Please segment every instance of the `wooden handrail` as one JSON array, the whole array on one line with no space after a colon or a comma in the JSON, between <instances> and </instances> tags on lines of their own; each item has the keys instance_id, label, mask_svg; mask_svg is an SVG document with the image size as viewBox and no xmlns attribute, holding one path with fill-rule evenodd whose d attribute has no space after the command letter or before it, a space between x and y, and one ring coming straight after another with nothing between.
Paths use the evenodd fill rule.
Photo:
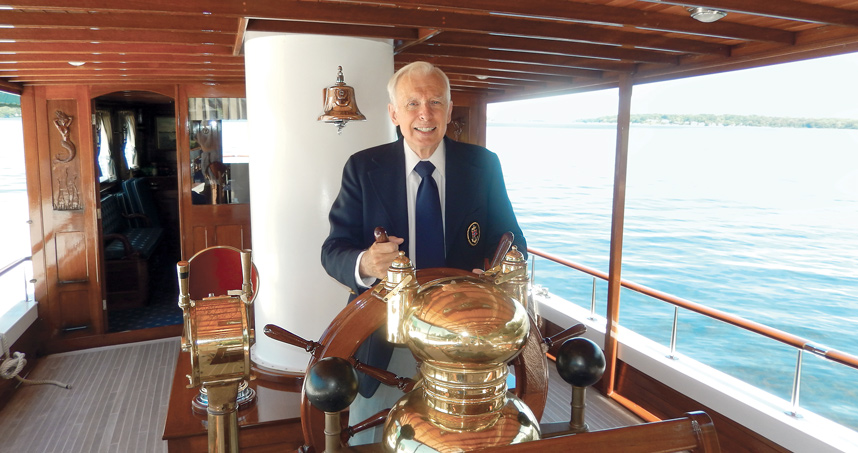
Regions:
<instances>
[{"instance_id":1,"label":"wooden handrail","mask_svg":"<svg viewBox=\"0 0 858 453\"><path fill-rule=\"evenodd\" d=\"M692 412L681 418L610 429L549 438L531 443L527 442L486 450L499 453L529 453L535 450L545 453L580 451L591 453L611 453L615 452L632 453L658 453L689 451L696 453L717 453L721 451L714 425L710 417L703 412Z\"/></svg>"},{"instance_id":2,"label":"wooden handrail","mask_svg":"<svg viewBox=\"0 0 858 453\"><path fill-rule=\"evenodd\" d=\"M634 291L663 301L758 334L796 348L811 352L828 360L858 369L858 356L816 344L804 338L719 310L674 296L627 280L621 279L621 286ZM608 274L556 256L534 248L528 247L528 252L573 269L607 281Z\"/></svg>"}]
</instances>

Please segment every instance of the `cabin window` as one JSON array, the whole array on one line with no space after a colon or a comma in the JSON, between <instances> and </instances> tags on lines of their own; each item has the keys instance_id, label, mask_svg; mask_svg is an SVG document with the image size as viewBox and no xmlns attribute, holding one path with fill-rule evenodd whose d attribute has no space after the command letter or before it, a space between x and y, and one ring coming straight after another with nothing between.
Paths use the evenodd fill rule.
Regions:
<instances>
[{"instance_id":1,"label":"cabin window","mask_svg":"<svg viewBox=\"0 0 858 453\"><path fill-rule=\"evenodd\" d=\"M189 98L190 135L190 154L192 173L192 196L193 204L232 204L249 202L249 149L247 145L247 129L246 100L242 98Z\"/></svg>"},{"instance_id":2,"label":"cabin window","mask_svg":"<svg viewBox=\"0 0 858 453\"><path fill-rule=\"evenodd\" d=\"M108 182L116 179L116 168L111 153L111 145L112 129L110 113L106 111L98 111L96 124L97 132L97 159L99 170L99 182Z\"/></svg>"},{"instance_id":3,"label":"cabin window","mask_svg":"<svg viewBox=\"0 0 858 453\"><path fill-rule=\"evenodd\" d=\"M121 111L119 114L122 122L123 140L123 156L125 160L125 166L129 169L138 169L140 168L136 143L137 129L137 121L133 111Z\"/></svg>"}]
</instances>

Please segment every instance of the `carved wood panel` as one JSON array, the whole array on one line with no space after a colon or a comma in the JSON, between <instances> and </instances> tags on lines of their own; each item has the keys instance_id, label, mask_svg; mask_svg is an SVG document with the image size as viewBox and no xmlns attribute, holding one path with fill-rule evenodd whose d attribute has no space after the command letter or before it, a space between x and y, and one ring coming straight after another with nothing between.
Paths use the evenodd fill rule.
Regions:
<instances>
[{"instance_id":1,"label":"carved wood panel","mask_svg":"<svg viewBox=\"0 0 858 453\"><path fill-rule=\"evenodd\" d=\"M53 125L48 129L49 143L49 154L51 158L51 177L53 206L54 210L77 210L84 209L81 194L81 169L80 160L77 156L77 145L79 141L79 133L80 125L74 123L77 110L77 102L73 100L48 100L47 105L48 118L45 123Z\"/></svg>"}]
</instances>

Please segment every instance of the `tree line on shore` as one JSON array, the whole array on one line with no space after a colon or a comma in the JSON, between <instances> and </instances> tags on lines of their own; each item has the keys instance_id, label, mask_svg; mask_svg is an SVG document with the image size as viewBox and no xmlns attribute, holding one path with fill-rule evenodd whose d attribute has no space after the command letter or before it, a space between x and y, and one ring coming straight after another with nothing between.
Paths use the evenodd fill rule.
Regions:
<instances>
[{"instance_id":1,"label":"tree line on shore","mask_svg":"<svg viewBox=\"0 0 858 453\"><path fill-rule=\"evenodd\" d=\"M858 119L822 118L806 118L774 117L754 115L716 114L632 114L631 119L631 124L674 125L717 126L777 127L786 128L820 128L843 129L858 129ZM585 123L616 123L617 116L604 116L596 118L580 120Z\"/></svg>"},{"instance_id":2,"label":"tree line on shore","mask_svg":"<svg viewBox=\"0 0 858 453\"><path fill-rule=\"evenodd\" d=\"M21 118L21 110L20 105L0 104L0 118Z\"/></svg>"}]
</instances>

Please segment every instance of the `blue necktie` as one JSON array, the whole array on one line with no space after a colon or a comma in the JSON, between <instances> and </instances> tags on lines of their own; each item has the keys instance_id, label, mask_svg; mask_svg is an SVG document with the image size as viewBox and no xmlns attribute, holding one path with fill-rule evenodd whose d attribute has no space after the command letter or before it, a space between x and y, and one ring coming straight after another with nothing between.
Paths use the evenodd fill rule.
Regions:
<instances>
[{"instance_id":1,"label":"blue necktie","mask_svg":"<svg viewBox=\"0 0 858 453\"><path fill-rule=\"evenodd\" d=\"M430 161L421 161L416 165L415 170L422 178L416 197L416 214L415 219L416 241L415 245L416 265L418 269L445 267L444 231L443 227L439 194L437 185L432 175L436 167Z\"/></svg>"}]
</instances>

